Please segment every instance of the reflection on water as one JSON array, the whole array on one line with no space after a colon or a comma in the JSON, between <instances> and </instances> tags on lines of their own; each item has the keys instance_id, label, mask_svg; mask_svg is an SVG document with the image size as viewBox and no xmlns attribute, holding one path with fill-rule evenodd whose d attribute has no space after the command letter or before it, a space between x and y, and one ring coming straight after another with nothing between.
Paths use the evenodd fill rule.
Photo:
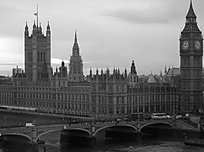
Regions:
<instances>
[{"instance_id":1,"label":"reflection on water","mask_svg":"<svg viewBox=\"0 0 204 152\"><path fill-rule=\"evenodd\" d=\"M126 152L200 152L204 150L202 147L185 146L182 142L172 142L168 141L170 142L162 142L159 144L155 145L151 145L141 146L142 145L135 146L131 146L123 148L117 151Z\"/></svg>"},{"instance_id":2,"label":"reflection on water","mask_svg":"<svg viewBox=\"0 0 204 152\"><path fill-rule=\"evenodd\" d=\"M33 148L29 147L15 147L15 148L10 146L10 149L8 146L6 149L0 150L0 152L203 152L204 148L203 147L199 147L189 146L184 145L182 141L171 141L151 140L147 141L146 139L146 142L142 142L138 141L121 143L120 142L116 143L117 142L105 142L97 143L95 146L89 147L78 146L72 147L64 145L46 145L46 147L42 146L39 146L38 149Z\"/></svg>"},{"instance_id":3,"label":"reflection on water","mask_svg":"<svg viewBox=\"0 0 204 152\"><path fill-rule=\"evenodd\" d=\"M59 140L59 138L60 132L53 132L55 133L45 135L40 139L46 141L46 145L38 145L38 147L28 146L21 146L17 145L13 146L10 145L6 147L6 146L1 149L0 152L199 152L204 151L203 147L186 146L183 142L183 138L168 136L163 136L163 135L159 137L149 136L142 136L136 140L132 141L127 141L129 140L123 141L104 140L102 139L97 141L94 145L87 147L80 145L76 146L60 145Z\"/></svg>"},{"instance_id":4,"label":"reflection on water","mask_svg":"<svg viewBox=\"0 0 204 152\"><path fill-rule=\"evenodd\" d=\"M1 148L0 152L2 151L3 152L33 152L31 151L35 150L31 145L21 144L12 144L4 142L1 144Z\"/></svg>"}]
</instances>

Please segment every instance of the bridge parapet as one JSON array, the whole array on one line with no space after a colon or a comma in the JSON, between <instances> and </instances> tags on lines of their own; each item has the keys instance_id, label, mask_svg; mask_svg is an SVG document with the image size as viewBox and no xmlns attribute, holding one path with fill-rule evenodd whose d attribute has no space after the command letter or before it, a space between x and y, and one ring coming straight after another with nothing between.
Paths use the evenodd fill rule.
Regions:
<instances>
[{"instance_id":1,"label":"bridge parapet","mask_svg":"<svg viewBox=\"0 0 204 152\"><path fill-rule=\"evenodd\" d=\"M196 131L200 131L200 129L188 124L188 123L183 122L185 121L179 120L178 120L176 124L177 124L177 128L180 129L191 130Z\"/></svg>"}]
</instances>

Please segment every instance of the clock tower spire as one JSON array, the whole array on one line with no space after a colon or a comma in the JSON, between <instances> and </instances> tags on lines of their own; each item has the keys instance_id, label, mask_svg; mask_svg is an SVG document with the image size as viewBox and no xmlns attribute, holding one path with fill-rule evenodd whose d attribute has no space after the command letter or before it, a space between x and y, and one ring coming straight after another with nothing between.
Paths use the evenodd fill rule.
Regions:
<instances>
[{"instance_id":1,"label":"clock tower spire","mask_svg":"<svg viewBox=\"0 0 204 152\"><path fill-rule=\"evenodd\" d=\"M181 107L180 107L182 112L193 112L197 111L202 108L203 108L203 104L202 83L202 67L203 45L203 40L202 33L198 27L197 24L196 18L197 18L193 8L192 0L190 2L190 6L188 12L186 16L186 21L185 26L182 32L181 31L180 42L180 59L181 81L181 85L180 89L181 93Z\"/></svg>"}]
</instances>

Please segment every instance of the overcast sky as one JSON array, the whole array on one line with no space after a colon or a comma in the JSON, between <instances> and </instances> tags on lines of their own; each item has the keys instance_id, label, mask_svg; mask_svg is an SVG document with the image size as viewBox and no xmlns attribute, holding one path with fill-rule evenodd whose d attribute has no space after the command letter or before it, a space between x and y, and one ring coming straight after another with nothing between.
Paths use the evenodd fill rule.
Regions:
<instances>
[{"instance_id":1,"label":"overcast sky","mask_svg":"<svg viewBox=\"0 0 204 152\"><path fill-rule=\"evenodd\" d=\"M185 21L185 17L189 8L190 0L1 0L0 5L0 16L1 20L0 33L0 74L4 75L11 74L11 69L18 65L24 69L24 31L26 20L28 23L30 34L35 18L34 14L36 11L36 6L38 3L39 13L39 17L44 33L49 20L51 29L52 41L52 63L60 63L63 59L68 65L74 38L74 31L77 30L78 40L80 51L84 64L84 72L86 75L89 68L95 69L96 68L103 69L116 67L123 71L125 67L130 70L131 61L135 60L137 71L139 75L152 73L157 74L164 70L165 65L168 67L179 67L179 35L184 26ZM201 31L204 24L204 0L193 0L194 10L197 16L197 21ZM57 66L54 64L54 68Z\"/></svg>"}]
</instances>

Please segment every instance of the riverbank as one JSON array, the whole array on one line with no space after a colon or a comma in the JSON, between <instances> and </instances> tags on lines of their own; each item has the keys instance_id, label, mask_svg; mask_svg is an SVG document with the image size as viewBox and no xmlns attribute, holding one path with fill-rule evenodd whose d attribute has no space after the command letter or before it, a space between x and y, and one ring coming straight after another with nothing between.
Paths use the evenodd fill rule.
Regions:
<instances>
[{"instance_id":1,"label":"riverbank","mask_svg":"<svg viewBox=\"0 0 204 152\"><path fill-rule=\"evenodd\" d=\"M59 118L67 118L78 119L89 120L93 118L86 116L70 115L59 114L47 113L40 112L30 111L14 110L0 109L0 112L16 113L25 114L36 115L43 116L47 116Z\"/></svg>"},{"instance_id":2,"label":"riverbank","mask_svg":"<svg viewBox=\"0 0 204 152\"><path fill-rule=\"evenodd\" d=\"M192 149L192 151L200 151L204 151L204 149L203 147L195 146L196 147L187 145L184 144L185 139L188 138L197 139L202 138L204 137L202 132L195 131L189 130L174 129L170 130L164 130L153 135L142 135L137 141L139 146L132 145L124 147L117 148L113 149L113 152L161 152L185 151L189 150L189 152L192 152L188 149Z\"/></svg>"},{"instance_id":3,"label":"riverbank","mask_svg":"<svg viewBox=\"0 0 204 152\"><path fill-rule=\"evenodd\" d=\"M25 126L26 123L32 123L36 125L41 125L56 124L56 123L60 124L64 124L71 123L72 121L77 119L84 120L77 117L72 116L70 117L66 117L58 115L50 115L42 113L30 112L26 112L11 110L9 111L5 110L1 110L0 113L0 128L4 128L19 127Z\"/></svg>"},{"instance_id":4,"label":"riverbank","mask_svg":"<svg viewBox=\"0 0 204 152\"><path fill-rule=\"evenodd\" d=\"M164 142L162 143L161 143L157 145L153 145L137 146L131 146L123 148L115 149L114 148L113 152L167 152L180 151L186 147L184 147L185 145L180 142Z\"/></svg>"}]
</instances>

